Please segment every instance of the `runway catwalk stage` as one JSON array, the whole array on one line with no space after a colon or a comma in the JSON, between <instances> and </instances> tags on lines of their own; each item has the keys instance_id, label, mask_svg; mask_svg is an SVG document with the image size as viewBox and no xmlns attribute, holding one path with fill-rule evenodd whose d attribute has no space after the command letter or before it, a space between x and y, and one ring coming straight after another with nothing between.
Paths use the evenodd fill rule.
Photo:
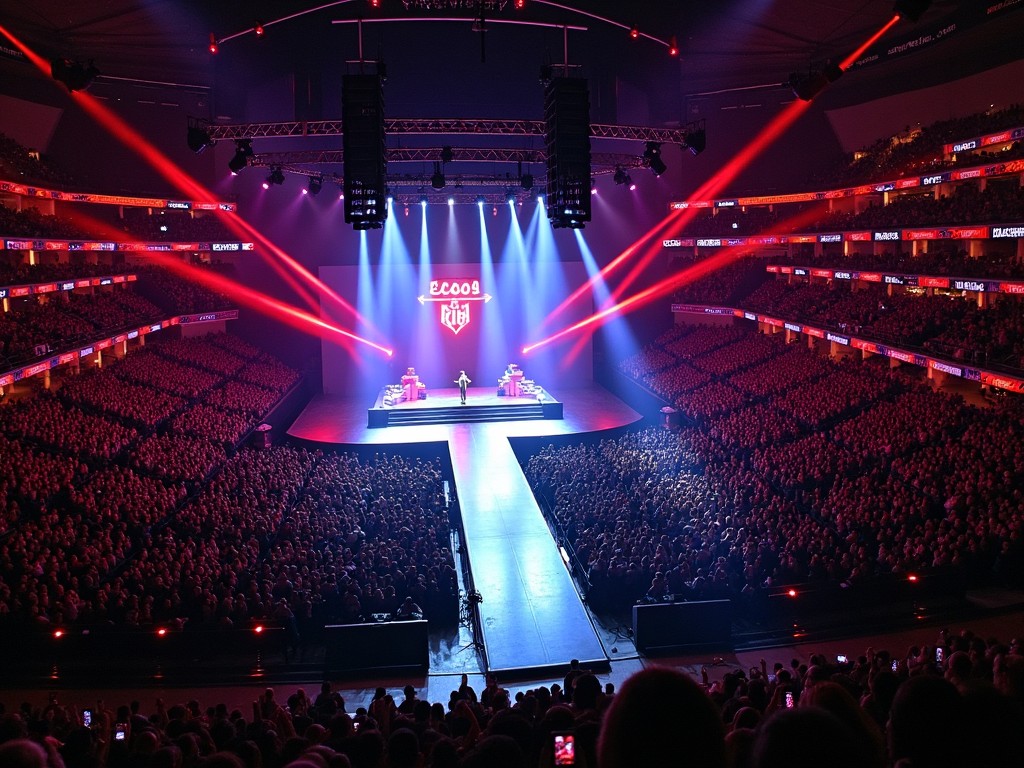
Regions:
<instances>
[{"instance_id":1,"label":"runway catwalk stage","mask_svg":"<svg viewBox=\"0 0 1024 768\"><path fill-rule=\"evenodd\" d=\"M475 588L483 598L477 607L487 670L524 673L562 667L575 657L597 668L607 664L607 656L514 454L509 438L588 433L622 427L640 420L639 415L594 382L591 342L569 355L572 344L554 345L524 356L520 351L572 291L586 282L588 273L581 262L469 264L385 264L386 258L376 265L322 267L320 279L358 310L363 325L355 331L394 350L392 357L361 350L356 354L328 341L324 341L324 394L315 397L289 430L289 435L304 441L337 445L443 442L450 454L465 533L465 544ZM438 421L398 426L368 424L368 409L389 412L456 412ZM560 311L555 329L578 321L594 310L589 297ZM499 395L499 380L508 373L510 360L522 367L515 387ZM558 414L523 419L521 409L558 403ZM456 382L462 370L472 381L463 407ZM466 420L465 411L493 409L479 421ZM385 384L392 386L388 404L383 402ZM426 399L417 396L417 383L424 385ZM524 386L531 379L539 389Z\"/></svg>"}]
</instances>

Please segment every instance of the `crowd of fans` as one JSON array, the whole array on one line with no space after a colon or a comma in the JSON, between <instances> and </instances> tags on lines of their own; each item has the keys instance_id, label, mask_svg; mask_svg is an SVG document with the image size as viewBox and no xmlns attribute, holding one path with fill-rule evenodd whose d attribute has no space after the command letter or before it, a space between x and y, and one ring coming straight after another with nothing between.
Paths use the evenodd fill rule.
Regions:
<instances>
[{"instance_id":1,"label":"crowd of fans","mask_svg":"<svg viewBox=\"0 0 1024 768\"><path fill-rule=\"evenodd\" d=\"M810 182L816 187L823 184L833 188L874 181L883 181L910 175L920 175L963 165L982 165L997 159L1006 160L1019 157L1022 147L1019 141L1011 152L987 153L962 153L954 159L944 159L942 149L946 145L1024 125L1024 106L1015 104L1001 109L940 121L921 128L907 128L896 135L883 137L857 154L857 159L848 158L840 168L816 168L816 175Z\"/></svg>"},{"instance_id":2,"label":"crowd of fans","mask_svg":"<svg viewBox=\"0 0 1024 768\"><path fill-rule=\"evenodd\" d=\"M813 652L808 659L761 660L747 670L736 666L701 668L699 681L672 667L650 666L628 677L619 688L574 661L564 678L516 691L504 687L491 675L478 692L465 675L439 701L407 684L401 694L379 685L368 700L351 700L325 681L315 696L300 688L279 700L273 687L258 691L244 708L228 703L166 702L158 697L153 706L64 701L53 693L45 704L29 701L3 711L0 761L15 768L126 768L139 765L208 768L527 768L572 764L602 768L668 764L669 758L701 768L774 768L778 766L855 768L979 766L1009 768L1024 761L1024 662L1018 640L986 639L967 629L952 635L946 630L902 652L871 648L844 659ZM92 722L82 721L87 708Z\"/></svg>"},{"instance_id":3,"label":"crowd of fans","mask_svg":"<svg viewBox=\"0 0 1024 768\"><path fill-rule=\"evenodd\" d=\"M1009 278L1024 276L1024 265L1017 261L1015 254L1008 251L1002 254L991 252L973 258L966 251L947 248L937 248L915 255L905 252L871 254L856 252L847 255L825 252L819 255L807 254L780 259L774 258L764 263L770 264L839 269L850 271L886 271L899 274L970 277ZM721 292L721 286L707 286L708 291ZM700 303L714 303L709 298Z\"/></svg>"},{"instance_id":4,"label":"crowd of fans","mask_svg":"<svg viewBox=\"0 0 1024 768\"><path fill-rule=\"evenodd\" d=\"M249 343L224 333L201 339L183 339L157 344L63 381L51 391L4 406L0 421L0 454L14 462L0 478L0 485L13 491L5 496L0 543L0 615L59 625L75 622L145 625L156 621L228 626L253 619L278 621L297 638L328 621L355 621L374 614L399 614L408 598L417 615L457 617L458 591L440 463L378 454L372 460L286 448L235 452L239 441L298 380L299 374Z\"/></svg>"},{"instance_id":5,"label":"crowd of fans","mask_svg":"<svg viewBox=\"0 0 1024 768\"><path fill-rule=\"evenodd\" d=\"M81 291L49 293L41 297L29 296L10 299L10 310L0 313L0 363L14 364L77 344L88 343L110 334L161 320L173 315L225 309L232 305L229 299L173 275L165 270L150 267L131 271L139 273L139 281L131 284L132 288L117 286L112 290L101 289L94 293ZM64 265L69 273L66 277L82 277L76 266ZM105 272L106 268L92 266L86 273ZM29 267L19 271L24 274L36 268Z\"/></svg>"},{"instance_id":6,"label":"crowd of fans","mask_svg":"<svg viewBox=\"0 0 1024 768\"><path fill-rule=\"evenodd\" d=\"M0 286L7 286L42 283L80 278L117 275L137 271L129 265L122 263L89 263L90 255L71 253L67 254L65 261L55 258L57 253L37 254L38 262L34 264L29 264L23 260L22 252L13 251L0 254Z\"/></svg>"},{"instance_id":7,"label":"crowd of fans","mask_svg":"<svg viewBox=\"0 0 1024 768\"><path fill-rule=\"evenodd\" d=\"M236 241L240 238L226 227L216 214L194 215L187 212L170 211L136 208L126 208L121 224L125 232L139 240L155 242L225 242Z\"/></svg>"},{"instance_id":8,"label":"crowd of fans","mask_svg":"<svg viewBox=\"0 0 1024 768\"><path fill-rule=\"evenodd\" d=\"M298 379L298 375L253 346L218 333L206 339L187 339L151 345L120 360L110 356L103 367L56 379L51 390L0 405L0 453L10 462L0 479L4 488L2 521L5 534L0 540L0 615L56 623L79 620L106 620L126 609L126 597L108 589L114 573L137 558L146 559L146 544L161 531L173 530L175 516L190 494L198 493L229 460L239 442ZM261 373L272 372L269 390L231 377L248 366ZM248 398L216 395L232 385L245 388ZM254 407L252 393L262 391L261 406ZM225 409L204 402L208 398L224 403Z\"/></svg>"},{"instance_id":9,"label":"crowd of fans","mask_svg":"<svg viewBox=\"0 0 1024 768\"><path fill-rule=\"evenodd\" d=\"M70 177L64 172L57 168L49 161L33 155L30 150L0 131L0 179L4 180L22 183L31 182L43 182L59 185L71 183Z\"/></svg>"},{"instance_id":10,"label":"crowd of fans","mask_svg":"<svg viewBox=\"0 0 1024 768\"><path fill-rule=\"evenodd\" d=\"M379 686L369 701L351 701L324 682L315 698L300 688L280 702L270 687L255 696L246 711L222 703L203 708L197 700L167 706L160 697L148 715L139 702L90 710L92 725L85 726L80 705L61 703L54 694L44 706L27 703L6 712L0 757L19 768L112 768L142 764L226 768L411 768L418 765L445 768L529 768L556 764L554 753L565 756L565 735L570 733L575 764L609 768L658 763L658 758L681 750L691 764L708 768L768 768L772 766L836 765L840 768L881 768L890 764L930 768L955 765L1017 766L1024 751L1021 736L1022 664L1018 643L982 638L967 630L951 637L944 629L934 641L896 653L871 648L843 662L815 652L806 663L796 659L727 670L703 669L700 683L668 667L650 667L628 678L619 690L576 664L562 680L513 693L490 677L478 694L465 677L444 701L432 701L407 684L402 699Z\"/></svg>"},{"instance_id":11,"label":"crowd of fans","mask_svg":"<svg viewBox=\"0 0 1024 768\"><path fill-rule=\"evenodd\" d=\"M592 600L617 602L671 594L739 597L778 584L808 581L859 582L887 575L952 567L1005 578L1024 573L1019 473L1024 461L1018 443L999 438L1000 430L1013 435L1024 429L1024 408L1011 399L985 410L923 385L916 378L875 359L862 362L851 357L834 361L774 336L734 339L734 329L685 327L661 336L644 358L627 361L624 371L672 402L685 418L680 431L650 430L591 446L544 449L528 462L528 475L536 492L550 500L555 525L590 586ZM696 388L677 388L672 372L700 370L705 361L725 359L731 349L743 365L710 369L711 382ZM730 341L714 347L706 337L717 332ZM982 496L1000 511L997 515L983 514ZM760 343L773 344L774 352L765 362Z\"/></svg>"},{"instance_id":12,"label":"crowd of fans","mask_svg":"<svg viewBox=\"0 0 1024 768\"><path fill-rule=\"evenodd\" d=\"M765 233L780 234L799 232L831 232L933 226L950 226L1016 222L1024 205L1024 191L1015 178L1010 181L989 181L984 191L970 183L957 184L951 194L935 197L931 190L896 196L886 205L872 205L857 213L840 210L827 211L818 205L820 212L815 216L799 204L788 204L771 210L766 207L748 207L744 209L720 209L713 214L701 215L686 224L682 231L686 236L723 238L747 236Z\"/></svg>"},{"instance_id":13,"label":"crowd of fans","mask_svg":"<svg viewBox=\"0 0 1024 768\"><path fill-rule=\"evenodd\" d=\"M790 320L860 335L904 348L920 349L965 362L983 365L996 364L1016 369L1024 368L1024 304L1012 295L1004 296L982 308L970 297L963 294L938 291L929 297L923 290L894 289L891 296L884 285L870 285L854 290L846 282L824 283L789 283L780 280L766 283L738 303L742 308Z\"/></svg>"}]
</instances>

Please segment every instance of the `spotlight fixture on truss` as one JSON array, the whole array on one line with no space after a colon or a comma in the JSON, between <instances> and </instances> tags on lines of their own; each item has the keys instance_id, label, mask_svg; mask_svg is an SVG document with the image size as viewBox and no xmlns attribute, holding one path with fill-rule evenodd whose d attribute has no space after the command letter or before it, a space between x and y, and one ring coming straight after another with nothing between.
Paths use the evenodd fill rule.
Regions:
<instances>
[{"instance_id":1,"label":"spotlight fixture on truss","mask_svg":"<svg viewBox=\"0 0 1024 768\"><path fill-rule=\"evenodd\" d=\"M190 121L187 131L187 147L196 154L200 154L213 144L212 140L207 130L199 123Z\"/></svg>"},{"instance_id":2,"label":"spotlight fixture on truss","mask_svg":"<svg viewBox=\"0 0 1024 768\"><path fill-rule=\"evenodd\" d=\"M283 185L285 179L283 171L280 167L273 167L270 173L267 177L263 188L269 188L269 186L279 185Z\"/></svg>"},{"instance_id":3,"label":"spotlight fixture on truss","mask_svg":"<svg viewBox=\"0 0 1024 768\"><path fill-rule=\"evenodd\" d=\"M435 162L433 167L434 169L431 179L431 185L433 189L438 190L443 189L446 185L446 180L443 171L442 171L440 162Z\"/></svg>"},{"instance_id":4,"label":"spotlight fixture on truss","mask_svg":"<svg viewBox=\"0 0 1024 768\"><path fill-rule=\"evenodd\" d=\"M323 176L312 176L309 178L307 190L310 195L315 196L319 194L322 188L323 182Z\"/></svg>"},{"instance_id":5,"label":"spotlight fixture on truss","mask_svg":"<svg viewBox=\"0 0 1024 768\"><path fill-rule=\"evenodd\" d=\"M632 180L630 175L621 167L617 167L613 176L613 180L616 185L626 185L631 184Z\"/></svg>"},{"instance_id":6,"label":"spotlight fixture on truss","mask_svg":"<svg viewBox=\"0 0 1024 768\"><path fill-rule=\"evenodd\" d=\"M656 176L659 176L667 170L667 166L661 156L661 143L650 141L646 142L645 149L643 156L645 163Z\"/></svg>"},{"instance_id":7,"label":"spotlight fixture on truss","mask_svg":"<svg viewBox=\"0 0 1024 768\"><path fill-rule=\"evenodd\" d=\"M86 90L100 73L91 61L87 64L64 58L56 58L51 61L51 75L53 79L63 84L70 91L79 91Z\"/></svg>"},{"instance_id":8,"label":"spotlight fixture on truss","mask_svg":"<svg viewBox=\"0 0 1024 768\"><path fill-rule=\"evenodd\" d=\"M235 153L228 163L228 167L232 175L236 175L247 166L249 158L253 156L254 152L251 140L247 139L239 139L235 141Z\"/></svg>"},{"instance_id":9,"label":"spotlight fixture on truss","mask_svg":"<svg viewBox=\"0 0 1024 768\"><path fill-rule=\"evenodd\" d=\"M685 143L690 152L695 156L700 154L706 149L706 130L703 125L702 120L700 126L686 132L685 137Z\"/></svg>"}]
</instances>

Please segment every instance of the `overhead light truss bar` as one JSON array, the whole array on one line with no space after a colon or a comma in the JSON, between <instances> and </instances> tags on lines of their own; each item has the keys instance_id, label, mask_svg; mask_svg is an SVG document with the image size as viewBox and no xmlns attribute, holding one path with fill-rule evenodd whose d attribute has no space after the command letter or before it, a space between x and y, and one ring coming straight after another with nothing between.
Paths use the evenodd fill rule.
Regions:
<instances>
[{"instance_id":1,"label":"overhead light truss bar","mask_svg":"<svg viewBox=\"0 0 1024 768\"><path fill-rule=\"evenodd\" d=\"M452 147L453 162L536 163L545 163L546 153L542 150L464 147ZM302 150L297 151L256 154L249 162L250 166L338 165L343 164L343 150ZM439 160L443 147L405 148L388 148L386 155L388 163L418 162L433 162ZM643 157L624 153L593 153L591 165L640 167L643 163Z\"/></svg>"},{"instance_id":2,"label":"overhead light truss bar","mask_svg":"<svg viewBox=\"0 0 1024 768\"><path fill-rule=\"evenodd\" d=\"M385 119L386 134L405 135L429 134L458 135L544 136L545 126L544 121L520 120L464 119ZM212 141L277 137L337 136L343 134L342 120L266 123L249 123L224 125L210 124L205 126ZM671 143L686 146L685 135L694 127L674 128L661 128L634 126L590 124L591 137L597 139L612 139L645 142Z\"/></svg>"}]
</instances>

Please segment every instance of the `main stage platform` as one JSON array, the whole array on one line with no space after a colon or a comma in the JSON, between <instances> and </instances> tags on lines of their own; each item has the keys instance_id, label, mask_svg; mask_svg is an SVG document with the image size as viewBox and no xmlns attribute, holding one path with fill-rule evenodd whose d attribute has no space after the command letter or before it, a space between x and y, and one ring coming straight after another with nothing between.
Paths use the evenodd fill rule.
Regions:
<instances>
[{"instance_id":1,"label":"main stage platform","mask_svg":"<svg viewBox=\"0 0 1024 768\"><path fill-rule=\"evenodd\" d=\"M367 427L366 397L325 395L314 398L288 431L291 438L317 446L398 445L417 443L447 444L466 537L465 544L476 589L484 599L477 607L487 670L517 675L562 669L575 657L596 670L609 664L606 653L517 460L509 439L592 433L625 427L642 419L640 415L602 387L591 385L557 393L564 418L448 423L423 423L387 429ZM492 391L470 390L469 402L476 406L476 397L499 400ZM511 409L530 405L529 399L517 404L503 404ZM456 409L471 408L460 404L454 389Z\"/></svg>"},{"instance_id":2,"label":"main stage platform","mask_svg":"<svg viewBox=\"0 0 1024 768\"><path fill-rule=\"evenodd\" d=\"M542 398L497 396L495 389L469 388L467 394L467 402L462 404L458 388L430 390L426 399L401 402L390 406L384 404L384 390L380 391L374 404L367 412L367 426L373 428L433 424L497 422L527 420L558 419L563 418L563 404L541 389Z\"/></svg>"}]
</instances>

